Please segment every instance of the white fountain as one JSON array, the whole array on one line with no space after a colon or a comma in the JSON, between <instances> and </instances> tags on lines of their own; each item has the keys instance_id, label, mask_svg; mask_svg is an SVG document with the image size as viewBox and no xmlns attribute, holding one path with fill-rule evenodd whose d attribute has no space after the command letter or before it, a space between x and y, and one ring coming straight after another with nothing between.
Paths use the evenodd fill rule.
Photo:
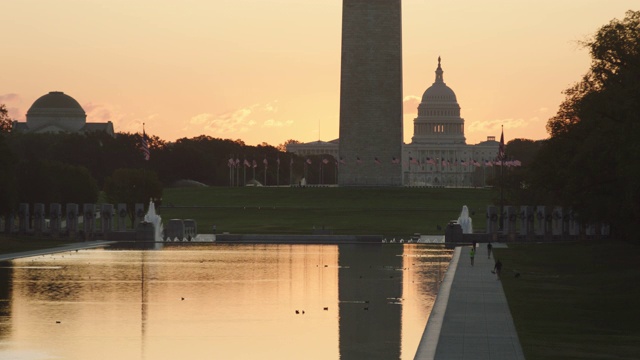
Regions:
<instances>
[{"instance_id":1,"label":"white fountain","mask_svg":"<svg viewBox=\"0 0 640 360\"><path fill-rule=\"evenodd\" d=\"M464 205L461 212L460 216L457 221L460 226L461 226L463 234L472 234L473 232L472 224L472 220L469 216L469 212L468 207Z\"/></svg>"},{"instance_id":2,"label":"white fountain","mask_svg":"<svg viewBox=\"0 0 640 360\"><path fill-rule=\"evenodd\" d=\"M154 241L158 242L163 241L163 228L162 221L160 216L156 214L155 205L153 201L150 201L148 210L144 217L145 222L153 224L154 230Z\"/></svg>"}]
</instances>

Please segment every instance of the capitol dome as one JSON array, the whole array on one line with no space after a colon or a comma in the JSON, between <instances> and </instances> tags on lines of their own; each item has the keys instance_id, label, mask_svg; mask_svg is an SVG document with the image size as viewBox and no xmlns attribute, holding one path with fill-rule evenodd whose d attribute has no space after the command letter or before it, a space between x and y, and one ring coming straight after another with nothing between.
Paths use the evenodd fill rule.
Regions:
<instances>
[{"instance_id":1,"label":"capitol dome","mask_svg":"<svg viewBox=\"0 0 640 360\"><path fill-rule=\"evenodd\" d=\"M430 87L425 90L421 102L418 107L418 116L414 121L414 135L412 138L412 143L461 144L467 143L464 136L464 120L460 116L460 107L457 101L457 97L452 89L446 85L443 79L443 71L441 65L441 59L439 56L436 72L435 81Z\"/></svg>"},{"instance_id":2,"label":"capitol dome","mask_svg":"<svg viewBox=\"0 0 640 360\"><path fill-rule=\"evenodd\" d=\"M443 71L440 63L441 59L438 57L438 66L436 70L436 77L435 81L423 94L421 102L425 103L442 102L450 102L457 103L457 99L455 94L453 90L446 85L443 80Z\"/></svg>"},{"instance_id":3,"label":"capitol dome","mask_svg":"<svg viewBox=\"0 0 640 360\"><path fill-rule=\"evenodd\" d=\"M73 98L59 91L53 91L37 99L28 110L26 116L26 120L28 128L38 132L59 132L63 131L72 132L77 132L85 126L86 122L86 113L77 101Z\"/></svg>"}]
</instances>

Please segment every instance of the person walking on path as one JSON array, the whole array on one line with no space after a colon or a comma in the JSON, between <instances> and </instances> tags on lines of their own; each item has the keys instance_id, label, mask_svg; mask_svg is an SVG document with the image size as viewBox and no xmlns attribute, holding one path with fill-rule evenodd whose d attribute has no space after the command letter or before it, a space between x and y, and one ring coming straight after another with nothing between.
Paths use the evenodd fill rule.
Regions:
<instances>
[{"instance_id":1,"label":"person walking on path","mask_svg":"<svg viewBox=\"0 0 640 360\"><path fill-rule=\"evenodd\" d=\"M475 248L476 247L472 247L470 250L470 256L471 266L474 266L475 249Z\"/></svg>"},{"instance_id":2,"label":"person walking on path","mask_svg":"<svg viewBox=\"0 0 640 360\"><path fill-rule=\"evenodd\" d=\"M496 262L494 268L494 272L496 275L498 281L500 278L500 274L502 266L502 262L501 264L500 260L496 260Z\"/></svg>"},{"instance_id":3,"label":"person walking on path","mask_svg":"<svg viewBox=\"0 0 640 360\"><path fill-rule=\"evenodd\" d=\"M488 242L487 245L488 255L488 259L490 259L491 258L492 246L491 242Z\"/></svg>"}]
</instances>

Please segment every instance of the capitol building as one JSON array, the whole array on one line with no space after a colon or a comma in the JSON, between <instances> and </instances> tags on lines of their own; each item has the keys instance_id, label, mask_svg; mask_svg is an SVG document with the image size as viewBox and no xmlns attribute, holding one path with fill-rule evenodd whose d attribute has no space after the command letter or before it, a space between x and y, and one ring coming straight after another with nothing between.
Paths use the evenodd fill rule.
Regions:
<instances>
[{"instance_id":1,"label":"capitol building","mask_svg":"<svg viewBox=\"0 0 640 360\"><path fill-rule=\"evenodd\" d=\"M13 121L12 131L24 133L85 133L99 131L103 131L114 137L114 128L111 121L104 123L88 123L86 120L86 114L84 110L76 100L70 96L58 91L53 91L37 99L28 110L26 116L26 122Z\"/></svg>"},{"instance_id":2,"label":"capitol building","mask_svg":"<svg viewBox=\"0 0 640 360\"><path fill-rule=\"evenodd\" d=\"M486 185L486 180L493 171L493 162L498 155L499 143L494 136L488 136L487 140L474 145L466 143L464 132L464 120L460 115L461 109L454 92L444 81L440 57L435 73L435 81L424 93L418 108L418 115L414 120L414 129L411 143L403 144L401 161L403 186L477 187ZM328 142L318 141L301 144L291 144L287 146L287 151L303 156L316 155L331 155L338 160L339 139ZM376 159L376 161L394 161L391 159ZM354 164L342 164L338 166L357 166Z\"/></svg>"}]
</instances>

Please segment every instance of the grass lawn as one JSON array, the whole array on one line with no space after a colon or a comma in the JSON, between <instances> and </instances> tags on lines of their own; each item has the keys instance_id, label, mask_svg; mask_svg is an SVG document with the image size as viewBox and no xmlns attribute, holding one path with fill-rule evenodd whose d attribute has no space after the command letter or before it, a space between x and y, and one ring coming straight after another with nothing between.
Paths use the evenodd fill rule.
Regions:
<instances>
[{"instance_id":1,"label":"grass lawn","mask_svg":"<svg viewBox=\"0 0 640 360\"><path fill-rule=\"evenodd\" d=\"M495 256L503 262L503 285L525 355L527 360L546 359L638 359L640 355L640 307L637 302L640 297L640 246L616 241L588 241L577 243L512 244L506 249L495 249ZM513 275L513 270L522 274L518 279Z\"/></svg>"},{"instance_id":2,"label":"grass lawn","mask_svg":"<svg viewBox=\"0 0 640 360\"><path fill-rule=\"evenodd\" d=\"M162 204L157 211L165 222L170 218L196 219L200 233L209 233L215 223L218 232L242 233L309 234L314 229L324 226L338 234L374 234L389 237L407 237L414 233L433 234L444 234L444 227L450 221L458 218L463 205L467 205L471 211L475 211L476 229L484 229L486 208L498 197L496 191L485 189L378 188L356 188L328 187L324 188L254 187L231 188L225 187L208 187L204 188L189 188L165 189Z\"/></svg>"}]
</instances>

